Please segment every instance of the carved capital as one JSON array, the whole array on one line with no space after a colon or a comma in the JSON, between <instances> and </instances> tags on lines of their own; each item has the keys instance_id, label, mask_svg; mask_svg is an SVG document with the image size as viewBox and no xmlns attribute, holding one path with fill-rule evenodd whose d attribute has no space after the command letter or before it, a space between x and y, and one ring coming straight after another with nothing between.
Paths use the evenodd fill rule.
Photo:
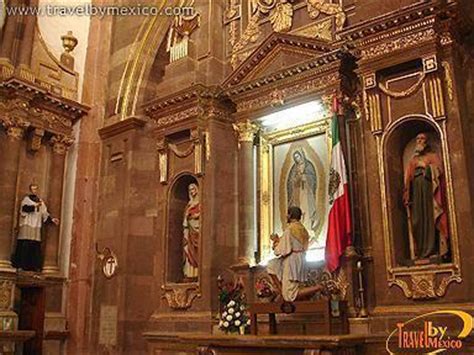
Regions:
<instances>
[{"instance_id":1,"label":"carved capital","mask_svg":"<svg viewBox=\"0 0 474 355\"><path fill-rule=\"evenodd\" d=\"M30 137L28 148L29 150L33 152L37 152L41 147L42 141L43 135L44 137L45 132L44 130L39 128L35 128L32 133Z\"/></svg>"},{"instance_id":2,"label":"carved capital","mask_svg":"<svg viewBox=\"0 0 474 355\"><path fill-rule=\"evenodd\" d=\"M233 125L234 130L237 132L238 136L239 143L244 142L253 142L255 135L258 131L259 129L257 125L247 120L247 121L240 122Z\"/></svg>"},{"instance_id":3,"label":"carved capital","mask_svg":"<svg viewBox=\"0 0 474 355\"><path fill-rule=\"evenodd\" d=\"M14 100L0 101L0 111L2 114L0 117L0 122L4 127L6 131L7 135L10 139L22 139L24 135L25 129L31 124L24 118L29 108L29 104L25 101L20 99L12 99Z\"/></svg>"},{"instance_id":4,"label":"carved capital","mask_svg":"<svg viewBox=\"0 0 474 355\"><path fill-rule=\"evenodd\" d=\"M25 130L23 127L13 126L9 126L7 129L7 135L9 139L14 140L20 140L23 138Z\"/></svg>"},{"instance_id":5,"label":"carved capital","mask_svg":"<svg viewBox=\"0 0 474 355\"><path fill-rule=\"evenodd\" d=\"M24 136L25 131L26 129L30 124L24 120L20 117L17 117L10 115L5 116L8 117L2 123L6 131L8 138L12 140L21 140Z\"/></svg>"},{"instance_id":6,"label":"carved capital","mask_svg":"<svg viewBox=\"0 0 474 355\"><path fill-rule=\"evenodd\" d=\"M171 286L163 287L164 293L162 297L166 299L168 303L169 307L175 310L186 310L191 307L192 303L196 297L201 297L199 290L197 285L189 284L176 284Z\"/></svg>"},{"instance_id":7,"label":"carved capital","mask_svg":"<svg viewBox=\"0 0 474 355\"><path fill-rule=\"evenodd\" d=\"M74 143L74 138L70 137L71 136L59 135L55 135L51 138L50 143L53 148L53 152L56 154L63 155L67 152L68 148Z\"/></svg>"}]
</instances>

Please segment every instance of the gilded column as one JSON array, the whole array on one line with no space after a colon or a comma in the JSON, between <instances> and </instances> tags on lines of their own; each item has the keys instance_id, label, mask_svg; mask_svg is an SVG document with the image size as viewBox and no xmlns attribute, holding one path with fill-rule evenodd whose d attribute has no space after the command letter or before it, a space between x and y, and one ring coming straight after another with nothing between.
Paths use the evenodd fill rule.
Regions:
<instances>
[{"instance_id":1,"label":"gilded column","mask_svg":"<svg viewBox=\"0 0 474 355\"><path fill-rule=\"evenodd\" d=\"M256 228L255 221L255 189L254 168L255 164L254 153L254 139L258 130L257 126L249 121L244 121L234 125L234 129L238 133L239 151L239 204L239 233L238 258L240 264L251 264L254 260Z\"/></svg>"},{"instance_id":2,"label":"gilded column","mask_svg":"<svg viewBox=\"0 0 474 355\"><path fill-rule=\"evenodd\" d=\"M61 214L62 198L64 182L64 173L67 149L72 144L73 139L69 137L61 135L55 135L50 140L53 150L49 175L49 180L48 199L47 204L50 215L59 218ZM45 249L45 253L43 269L43 273L50 274L54 274L59 273L59 253L60 231L60 227L52 224L47 227L47 235Z\"/></svg>"},{"instance_id":3,"label":"gilded column","mask_svg":"<svg viewBox=\"0 0 474 355\"><path fill-rule=\"evenodd\" d=\"M18 171L18 162L20 156L22 141L27 123L20 120L18 122L10 120L3 124L6 130L7 139L0 139L0 151L2 155L0 163L0 233L0 269L11 269L11 259L13 235L16 211L14 210L16 195L16 187Z\"/></svg>"}]
</instances>

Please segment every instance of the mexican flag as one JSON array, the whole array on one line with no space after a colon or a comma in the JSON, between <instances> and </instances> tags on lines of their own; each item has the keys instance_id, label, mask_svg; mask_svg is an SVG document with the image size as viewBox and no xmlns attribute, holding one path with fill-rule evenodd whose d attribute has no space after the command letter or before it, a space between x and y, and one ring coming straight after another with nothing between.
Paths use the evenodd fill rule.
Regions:
<instances>
[{"instance_id":1,"label":"mexican flag","mask_svg":"<svg viewBox=\"0 0 474 355\"><path fill-rule=\"evenodd\" d=\"M329 271L333 272L340 266L340 258L346 248L351 245L351 216L347 175L345 162L341 143L337 113L337 107L335 104L334 111L334 116L331 123L332 141L330 163L330 174L328 187L329 201L329 211L327 237L325 253L326 265Z\"/></svg>"}]
</instances>

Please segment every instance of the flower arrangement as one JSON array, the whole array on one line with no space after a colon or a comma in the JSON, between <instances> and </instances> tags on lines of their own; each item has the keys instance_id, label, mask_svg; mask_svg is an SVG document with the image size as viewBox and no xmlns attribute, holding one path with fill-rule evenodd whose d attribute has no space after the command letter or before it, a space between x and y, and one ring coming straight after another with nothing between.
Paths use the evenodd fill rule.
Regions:
<instances>
[{"instance_id":1,"label":"flower arrangement","mask_svg":"<svg viewBox=\"0 0 474 355\"><path fill-rule=\"evenodd\" d=\"M275 296L275 292L273 287L270 281L266 278L262 277L263 278L260 278L256 281L255 286L257 297L262 298L269 298Z\"/></svg>"},{"instance_id":2,"label":"flower arrangement","mask_svg":"<svg viewBox=\"0 0 474 355\"><path fill-rule=\"evenodd\" d=\"M236 333L245 334L249 327L250 323L250 319L247 313L247 307L245 297L243 290L243 285L241 280L236 280L233 282L224 282L223 278L219 275L218 281L220 306L219 328L227 333Z\"/></svg>"}]
</instances>

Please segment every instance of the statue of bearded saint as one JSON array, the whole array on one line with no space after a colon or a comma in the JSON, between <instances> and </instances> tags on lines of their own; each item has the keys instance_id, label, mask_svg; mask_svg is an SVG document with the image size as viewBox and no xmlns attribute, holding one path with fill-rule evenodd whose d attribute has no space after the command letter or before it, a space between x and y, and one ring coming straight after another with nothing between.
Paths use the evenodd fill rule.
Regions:
<instances>
[{"instance_id":1,"label":"statue of bearded saint","mask_svg":"<svg viewBox=\"0 0 474 355\"><path fill-rule=\"evenodd\" d=\"M416 144L414 156L409 161L405 169L404 180L404 193L403 200L407 211L410 247L410 259L416 262L429 262L433 258L440 260L448 256L448 229L446 205L445 182L442 160L436 152L432 151L428 143L428 134L421 133L416 136Z\"/></svg>"},{"instance_id":2,"label":"statue of bearded saint","mask_svg":"<svg viewBox=\"0 0 474 355\"><path fill-rule=\"evenodd\" d=\"M189 201L185 209L183 223L184 232L183 241L184 261L183 272L185 280L188 281L196 280L198 276L198 250L200 230L200 211L199 192L197 184L193 183L188 186Z\"/></svg>"}]
</instances>

